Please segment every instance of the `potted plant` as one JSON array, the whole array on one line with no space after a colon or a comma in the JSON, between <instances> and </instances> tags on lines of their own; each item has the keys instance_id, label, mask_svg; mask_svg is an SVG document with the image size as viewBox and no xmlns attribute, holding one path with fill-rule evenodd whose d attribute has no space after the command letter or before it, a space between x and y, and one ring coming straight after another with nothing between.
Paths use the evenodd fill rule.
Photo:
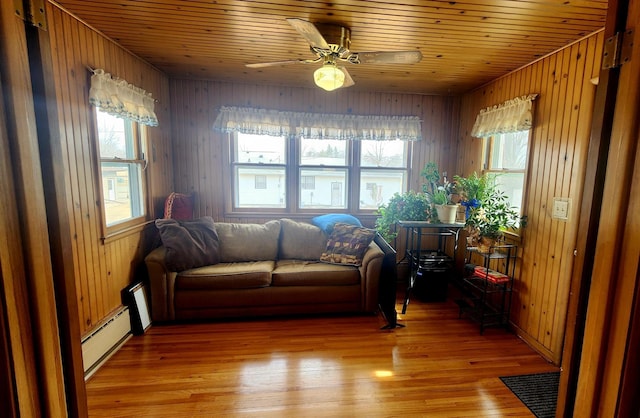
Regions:
<instances>
[{"instance_id":1,"label":"potted plant","mask_svg":"<svg viewBox=\"0 0 640 418\"><path fill-rule=\"evenodd\" d=\"M487 177L488 185L483 198L481 198L476 206L469 206L469 214L465 223L465 228L469 233L469 239L471 244L477 247L479 252L491 252L496 241L501 238L507 229L517 227L520 221L519 213L511 206L509 199L505 194L494 186L494 179Z\"/></svg>"},{"instance_id":2,"label":"potted plant","mask_svg":"<svg viewBox=\"0 0 640 418\"><path fill-rule=\"evenodd\" d=\"M434 162L428 162L420 173L427 181L423 186L423 191L427 197L427 200L432 204L435 209L435 216L431 215L432 220L437 217L438 222L451 224L455 223L458 207L456 199L457 193L456 183L447 181L446 172L442 177L442 182L440 182L440 173L437 166Z\"/></svg>"},{"instance_id":3,"label":"potted plant","mask_svg":"<svg viewBox=\"0 0 640 418\"><path fill-rule=\"evenodd\" d=\"M470 214L471 209L479 206L481 201L485 200L487 196L491 193L494 187L494 182L492 182L488 175L484 174L480 176L475 172L468 177L454 176L461 199L461 205L465 207L465 217L468 218Z\"/></svg>"},{"instance_id":4,"label":"potted plant","mask_svg":"<svg viewBox=\"0 0 640 418\"><path fill-rule=\"evenodd\" d=\"M380 216L376 220L375 226L377 230L383 238L389 242L397 236L395 229L395 224L399 221L403 220L414 221L422 221L427 220L430 205L425 194L411 191L403 193L395 193L390 199L388 203L379 207L377 212Z\"/></svg>"}]
</instances>

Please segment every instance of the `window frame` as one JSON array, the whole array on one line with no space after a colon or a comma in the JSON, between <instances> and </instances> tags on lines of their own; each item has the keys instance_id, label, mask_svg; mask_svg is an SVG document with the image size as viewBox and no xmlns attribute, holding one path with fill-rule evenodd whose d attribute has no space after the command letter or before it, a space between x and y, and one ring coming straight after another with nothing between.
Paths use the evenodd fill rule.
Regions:
<instances>
[{"instance_id":1,"label":"window frame","mask_svg":"<svg viewBox=\"0 0 640 418\"><path fill-rule=\"evenodd\" d=\"M234 162L237 143L237 132L230 132L224 142L226 158L223 178L225 185L225 203L226 214L231 215L251 214L268 215L296 214L303 215L330 213L350 213L362 215L374 215L377 209L362 209L359 204L360 198L361 169L368 170L391 170L404 172L403 193L408 187L411 173L412 141L405 141L404 167L378 167L372 166L360 167L361 140L346 140L348 143L346 149L347 154L345 166L323 165L303 165L300 158L301 148L301 142L299 138L285 138L285 149L286 161L283 165L286 177L286 195L284 208L253 207L249 208L236 207L236 166L249 164ZM301 170L316 169L336 169L345 170L347 178L345 183L346 191L345 207L328 209L318 208L305 208L300 206L299 197L301 185Z\"/></svg>"},{"instance_id":2,"label":"window frame","mask_svg":"<svg viewBox=\"0 0 640 418\"><path fill-rule=\"evenodd\" d=\"M522 195L520 205L520 218L526 218L525 210L527 205L528 198L529 176L529 172L530 162L532 154L531 149L532 147L533 129L531 128L526 131L528 135L527 142L527 150L525 160L525 167L522 169L496 169L491 167L491 163L495 150L496 135L492 135L488 137L483 138L482 149L483 173L495 174L522 173L523 180L522 183ZM520 238L522 234L522 224L516 228L510 229L504 232L514 237ZM516 134L524 131L512 132Z\"/></svg>"},{"instance_id":3,"label":"window frame","mask_svg":"<svg viewBox=\"0 0 640 418\"><path fill-rule=\"evenodd\" d=\"M133 153L136 158L102 158L100 148L100 139L98 125L98 112L107 113L92 105L91 116L94 137L92 143L94 151L94 156L96 177L95 186L97 199L100 203L99 208L101 222L103 242L115 236L137 227L145 224L150 218L152 203L149 194L149 177L146 170L148 162L146 158L147 152L147 126L126 118L115 116L124 121L125 125L125 131L129 130L131 142L125 145L134 148ZM137 181L140 195L139 202L141 209L141 214L111 224L107 224L107 213L103 182L103 166L109 164L121 164L130 167L138 167L140 175Z\"/></svg>"}]
</instances>

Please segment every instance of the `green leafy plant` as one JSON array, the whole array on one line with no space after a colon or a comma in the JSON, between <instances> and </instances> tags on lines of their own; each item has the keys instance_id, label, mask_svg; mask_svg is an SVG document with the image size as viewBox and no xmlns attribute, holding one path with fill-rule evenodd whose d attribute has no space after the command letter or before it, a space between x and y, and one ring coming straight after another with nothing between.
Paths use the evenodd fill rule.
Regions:
<instances>
[{"instance_id":1,"label":"green leafy plant","mask_svg":"<svg viewBox=\"0 0 640 418\"><path fill-rule=\"evenodd\" d=\"M394 240L398 233L395 230L395 225L399 220L418 221L422 221L426 220L430 206L425 194L411 191L400 194L396 192L390 199L388 203L379 207L378 212L379 216L376 220L376 230L388 241Z\"/></svg>"},{"instance_id":2,"label":"green leafy plant","mask_svg":"<svg viewBox=\"0 0 640 418\"><path fill-rule=\"evenodd\" d=\"M455 181L462 199L465 201L483 201L494 189L495 180L494 182L487 173L480 176L475 172L468 177L454 176Z\"/></svg>"},{"instance_id":3,"label":"green leafy plant","mask_svg":"<svg viewBox=\"0 0 640 418\"><path fill-rule=\"evenodd\" d=\"M465 225L471 236L476 238L483 237L494 239L500 238L507 229L517 227L520 219L519 213L511 205L509 199L503 192L496 189L493 185L493 180L489 178L491 185L483 199L479 200L479 204L475 207L471 207Z\"/></svg>"},{"instance_id":4,"label":"green leafy plant","mask_svg":"<svg viewBox=\"0 0 640 418\"><path fill-rule=\"evenodd\" d=\"M423 185L423 190L429 202L438 205L447 205L456 204L454 197L457 193L457 186L455 182L449 182L447 179L446 174L442 176L441 175L437 165L435 162L428 162L421 172L421 176L425 178L426 182Z\"/></svg>"}]
</instances>

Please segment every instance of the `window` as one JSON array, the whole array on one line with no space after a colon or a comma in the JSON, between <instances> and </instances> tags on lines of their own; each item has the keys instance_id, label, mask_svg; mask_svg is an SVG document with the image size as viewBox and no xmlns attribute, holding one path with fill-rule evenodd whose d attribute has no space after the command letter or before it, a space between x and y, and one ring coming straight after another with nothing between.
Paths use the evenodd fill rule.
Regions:
<instances>
[{"instance_id":1,"label":"window","mask_svg":"<svg viewBox=\"0 0 640 418\"><path fill-rule=\"evenodd\" d=\"M314 190L315 188L315 176L302 176L301 179L301 186L303 190Z\"/></svg>"},{"instance_id":2,"label":"window","mask_svg":"<svg viewBox=\"0 0 640 418\"><path fill-rule=\"evenodd\" d=\"M496 183L499 189L503 191L510 199L511 205L517 208L521 215L525 188L525 172L528 160L529 138L530 130L517 132L498 134L488 138L486 141L485 156L485 168L488 172L497 174L496 179Z\"/></svg>"},{"instance_id":3,"label":"window","mask_svg":"<svg viewBox=\"0 0 640 418\"><path fill-rule=\"evenodd\" d=\"M139 124L130 120L116 117L103 112L96 108L96 121L100 162L100 180L103 199L104 221L107 228L127 222L146 215L144 176L144 168L145 164L142 146L144 130Z\"/></svg>"},{"instance_id":4,"label":"window","mask_svg":"<svg viewBox=\"0 0 640 418\"><path fill-rule=\"evenodd\" d=\"M255 189L266 189L267 187L267 177L264 175L256 175L255 178Z\"/></svg>"},{"instance_id":5,"label":"window","mask_svg":"<svg viewBox=\"0 0 640 418\"><path fill-rule=\"evenodd\" d=\"M287 175L286 171L287 157L285 138L279 137L238 134L235 139L232 164L233 170L233 195L234 208L285 208L287 196L286 183ZM258 177L264 178L264 187L258 187Z\"/></svg>"},{"instance_id":6,"label":"window","mask_svg":"<svg viewBox=\"0 0 640 418\"><path fill-rule=\"evenodd\" d=\"M401 193L405 191L406 187L408 152L408 141L360 141L360 198L359 205L360 209L374 210L389 200L396 192Z\"/></svg>"},{"instance_id":7,"label":"window","mask_svg":"<svg viewBox=\"0 0 640 418\"><path fill-rule=\"evenodd\" d=\"M358 211L374 211L395 193L406 190L409 141L358 141L302 138L293 140L286 140L282 137L236 133L232 137L231 163L233 180L232 196L233 210L264 209L272 208L294 212L298 210L331 211L341 210ZM265 177L263 189L258 191L258 175ZM255 184L249 185L246 179L248 175Z\"/></svg>"}]
</instances>

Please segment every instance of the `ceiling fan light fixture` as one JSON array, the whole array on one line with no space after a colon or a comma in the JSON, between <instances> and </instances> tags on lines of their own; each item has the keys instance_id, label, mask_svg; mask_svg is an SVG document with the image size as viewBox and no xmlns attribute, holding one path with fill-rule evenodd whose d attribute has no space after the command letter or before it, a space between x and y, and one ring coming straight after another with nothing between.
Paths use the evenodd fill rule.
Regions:
<instances>
[{"instance_id":1,"label":"ceiling fan light fixture","mask_svg":"<svg viewBox=\"0 0 640 418\"><path fill-rule=\"evenodd\" d=\"M341 87L342 87L345 81L345 73L341 69L337 68L335 64L328 63L314 71L314 80L316 85L323 89L327 91L332 91Z\"/></svg>"}]
</instances>

